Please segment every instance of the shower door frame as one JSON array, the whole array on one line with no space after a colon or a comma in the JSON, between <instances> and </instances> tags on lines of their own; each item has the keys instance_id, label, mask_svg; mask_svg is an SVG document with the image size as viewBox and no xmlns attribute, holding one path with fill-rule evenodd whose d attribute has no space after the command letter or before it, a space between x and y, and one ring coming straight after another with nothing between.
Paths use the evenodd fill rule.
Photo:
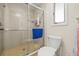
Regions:
<instances>
[{"instance_id":1,"label":"shower door frame","mask_svg":"<svg viewBox=\"0 0 79 59\"><path fill-rule=\"evenodd\" d=\"M28 21L30 19L29 14L29 5L33 7L42 11L43 13L43 30L44 28L43 35L43 47L45 44L45 30L44 26L45 28L44 23L44 10L40 7L32 3L25 3L28 4L28 15L27 13L28 17Z\"/></svg>"}]
</instances>

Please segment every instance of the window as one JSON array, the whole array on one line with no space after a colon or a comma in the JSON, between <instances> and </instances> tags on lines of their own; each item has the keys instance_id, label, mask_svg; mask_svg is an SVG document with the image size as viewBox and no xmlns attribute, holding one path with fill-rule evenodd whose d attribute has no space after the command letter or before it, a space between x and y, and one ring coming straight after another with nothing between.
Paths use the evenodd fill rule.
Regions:
<instances>
[{"instance_id":1,"label":"window","mask_svg":"<svg viewBox=\"0 0 79 59\"><path fill-rule=\"evenodd\" d=\"M55 3L54 6L54 24L66 24L66 18L65 20L66 15L66 13L65 15L66 11L65 4L63 3Z\"/></svg>"}]
</instances>

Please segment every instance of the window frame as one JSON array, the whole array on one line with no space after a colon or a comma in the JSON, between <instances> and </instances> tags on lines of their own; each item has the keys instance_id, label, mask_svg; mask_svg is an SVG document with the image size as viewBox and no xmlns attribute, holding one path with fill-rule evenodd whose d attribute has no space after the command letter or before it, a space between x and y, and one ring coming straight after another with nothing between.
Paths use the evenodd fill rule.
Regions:
<instances>
[{"instance_id":1,"label":"window frame","mask_svg":"<svg viewBox=\"0 0 79 59\"><path fill-rule=\"evenodd\" d=\"M53 7L54 7L53 11L54 9L53 14L53 25L67 25L68 12L68 7L66 3L64 3L64 22L58 22L60 23L56 22L55 21L55 7L57 3L56 4L55 2Z\"/></svg>"}]
</instances>

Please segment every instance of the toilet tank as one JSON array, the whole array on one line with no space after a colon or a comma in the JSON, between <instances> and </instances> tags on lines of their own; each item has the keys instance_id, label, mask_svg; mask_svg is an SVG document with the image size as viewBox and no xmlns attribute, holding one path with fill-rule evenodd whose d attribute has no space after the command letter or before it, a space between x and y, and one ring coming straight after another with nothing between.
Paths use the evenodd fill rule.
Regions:
<instances>
[{"instance_id":1,"label":"toilet tank","mask_svg":"<svg viewBox=\"0 0 79 59\"><path fill-rule=\"evenodd\" d=\"M47 46L55 48L55 49L59 48L59 47L61 43L61 39L63 39L59 36L50 36L52 35L48 36L47 42Z\"/></svg>"}]
</instances>

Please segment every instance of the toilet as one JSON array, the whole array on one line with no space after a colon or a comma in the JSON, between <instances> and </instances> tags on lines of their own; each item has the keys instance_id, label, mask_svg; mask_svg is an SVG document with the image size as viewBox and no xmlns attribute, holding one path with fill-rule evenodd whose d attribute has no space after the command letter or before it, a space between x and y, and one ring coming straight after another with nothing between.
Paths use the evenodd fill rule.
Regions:
<instances>
[{"instance_id":1,"label":"toilet","mask_svg":"<svg viewBox=\"0 0 79 59\"><path fill-rule=\"evenodd\" d=\"M38 51L38 56L56 56L56 52L57 52L61 45L61 39L63 39L59 36L50 36L52 35L48 36L47 43L46 42L47 45L43 47L41 47Z\"/></svg>"}]
</instances>

